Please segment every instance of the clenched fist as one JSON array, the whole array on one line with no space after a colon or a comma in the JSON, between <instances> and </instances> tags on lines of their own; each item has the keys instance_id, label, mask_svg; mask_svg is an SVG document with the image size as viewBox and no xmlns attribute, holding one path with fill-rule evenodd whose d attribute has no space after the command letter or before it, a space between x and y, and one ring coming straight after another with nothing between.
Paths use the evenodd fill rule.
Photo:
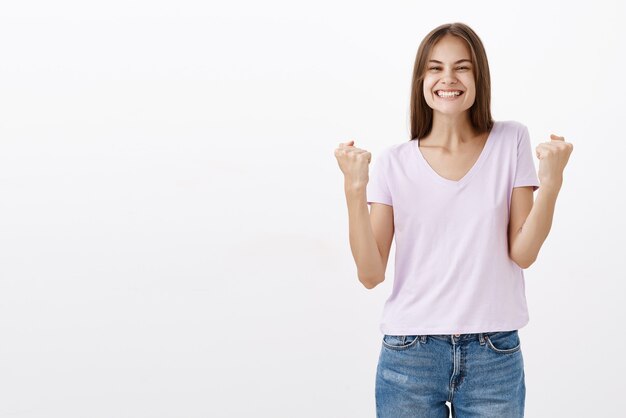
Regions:
<instances>
[{"instance_id":1,"label":"clenched fist","mask_svg":"<svg viewBox=\"0 0 626 418\"><path fill-rule=\"evenodd\" d=\"M363 149L354 147L354 142L353 140L346 143L340 143L338 148L336 148L334 153L340 168L344 175L345 182L346 186L355 187L365 187L369 180L369 169L368 167L371 160L371 153Z\"/></svg>"},{"instance_id":2,"label":"clenched fist","mask_svg":"<svg viewBox=\"0 0 626 418\"><path fill-rule=\"evenodd\" d=\"M543 142L536 147L536 155L539 160L538 178L542 186L560 188L562 184L564 169L568 161L573 148L573 144L564 141L564 137L559 136L552 134L550 142Z\"/></svg>"}]
</instances>

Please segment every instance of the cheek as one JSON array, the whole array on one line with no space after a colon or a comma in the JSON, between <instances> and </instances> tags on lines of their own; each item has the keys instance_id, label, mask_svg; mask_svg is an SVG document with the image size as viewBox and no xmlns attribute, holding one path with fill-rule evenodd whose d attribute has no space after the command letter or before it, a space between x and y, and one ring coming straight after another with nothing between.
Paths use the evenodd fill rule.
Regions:
<instances>
[{"instance_id":1,"label":"cheek","mask_svg":"<svg viewBox=\"0 0 626 418\"><path fill-rule=\"evenodd\" d=\"M426 102L430 104L434 103L433 95L430 90L425 90L423 93L424 98Z\"/></svg>"},{"instance_id":2,"label":"cheek","mask_svg":"<svg viewBox=\"0 0 626 418\"><path fill-rule=\"evenodd\" d=\"M433 83L429 83L425 82L422 90L424 95L431 96L432 94L432 90L434 87L435 86L431 84Z\"/></svg>"},{"instance_id":3,"label":"cheek","mask_svg":"<svg viewBox=\"0 0 626 418\"><path fill-rule=\"evenodd\" d=\"M466 102L471 104L472 105L476 103L476 94L474 89L466 98Z\"/></svg>"}]
</instances>

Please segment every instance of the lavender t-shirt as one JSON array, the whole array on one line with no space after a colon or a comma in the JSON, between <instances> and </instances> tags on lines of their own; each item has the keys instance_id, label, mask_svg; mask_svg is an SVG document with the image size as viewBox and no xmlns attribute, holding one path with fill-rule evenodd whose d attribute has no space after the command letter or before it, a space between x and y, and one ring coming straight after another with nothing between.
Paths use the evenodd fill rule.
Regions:
<instances>
[{"instance_id":1,"label":"lavender t-shirt","mask_svg":"<svg viewBox=\"0 0 626 418\"><path fill-rule=\"evenodd\" d=\"M384 334L398 335L451 334L517 330L529 322L523 270L508 256L508 228L511 193L514 187L532 186L535 191L540 186L535 168L527 126L515 121L495 121L479 158L460 181L449 180L437 174L424 158L415 139L385 148L372 162L366 192L368 205L374 202L393 206L395 241L395 274L392 291L383 308L380 329Z\"/></svg>"}]
</instances>

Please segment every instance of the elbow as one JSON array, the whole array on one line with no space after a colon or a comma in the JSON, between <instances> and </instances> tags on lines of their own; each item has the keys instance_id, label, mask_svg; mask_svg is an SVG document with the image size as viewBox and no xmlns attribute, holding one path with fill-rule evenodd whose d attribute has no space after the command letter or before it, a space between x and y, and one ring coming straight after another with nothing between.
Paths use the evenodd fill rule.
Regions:
<instances>
[{"instance_id":1,"label":"elbow","mask_svg":"<svg viewBox=\"0 0 626 418\"><path fill-rule=\"evenodd\" d=\"M510 257L520 268L525 269L529 268L536 260L536 256L523 258L524 257L514 257L512 256Z\"/></svg>"},{"instance_id":2,"label":"elbow","mask_svg":"<svg viewBox=\"0 0 626 418\"><path fill-rule=\"evenodd\" d=\"M527 268L534 264L535 260L536 262L536 257L533 258L527 263L525 267L522 268Z\"/></svg>"},{"instance_id":3,"label":"elbow","mask_svg":"<svg viewBox=\"0 0 626 418\"><path fill-rule=\"evenodd\" d=\"M384 281L384 277L380 278L363 278L359 277L359 280L367 290L372 289Z\"/></svg>"}]
</instances>

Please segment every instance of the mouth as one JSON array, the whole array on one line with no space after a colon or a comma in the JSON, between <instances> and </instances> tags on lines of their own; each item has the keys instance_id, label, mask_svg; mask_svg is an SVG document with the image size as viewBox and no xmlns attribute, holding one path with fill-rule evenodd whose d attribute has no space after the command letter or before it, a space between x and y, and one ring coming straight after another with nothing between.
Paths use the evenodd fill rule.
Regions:
<instances>
[{"instance_id":1,"label":"mouth","mask_svg":"<svg viewBox=\"0 0 626 418\"><path fill-rule=\"evenodd\" d=\"M460 96L465 93L463 92L465 91L457 90L435 90L435 95L440 98L447 99L453 99Z\"/></svg>"}]
</instances>

